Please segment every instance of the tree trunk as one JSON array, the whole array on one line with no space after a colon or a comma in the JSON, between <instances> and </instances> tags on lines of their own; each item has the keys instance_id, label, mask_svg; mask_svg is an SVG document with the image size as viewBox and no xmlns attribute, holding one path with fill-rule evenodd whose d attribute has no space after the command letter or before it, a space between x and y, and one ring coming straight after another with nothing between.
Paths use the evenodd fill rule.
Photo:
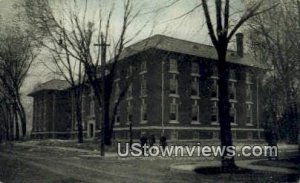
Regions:
<instances>
[{"instance_id":1,"label":"tree trunk","mask_svg":"<svg viewBox=\"0 0 300 183\"><path fill-rule=\"evenodd\" d=\"M100 109L101 113L101 120L100 118L101 124L101 131L100 146L100 150L101 156L105 156L105 145L111 145L110 123L110 101L111 87L109 86L113 85L110 82L111 78L107 78L110 76L107 76L104 69L101 70L102 79L98 80L97 79L93 77L93 73L91 69L87 65L86 69L87 68L86 72L88 77L88 79L93 88L97 102L98 108Z\"/></svg>"},{"instance_id":2,"label":"tree trunk","mask_svg":"<svg viewBox=\"0 0 300 183\"><path fill-rule=\"evenodd\" d=\"M78 143L83 143L83 132L82 121L81 108L82 110L81 106L81 102L80 98L81 96L77 94L75 94L76 111L76 119L78 131L77 139L78 137Z\"/></svg>"},{"instance_id":3,"label":"tree trunk","mask_svg":"<svg viewBox=\"0 0 300 183\"><path fill-rule=\"evenodd\" d=\"M27 125L26 117L26 113L24 108L21 102L20 96L19 92L17 92L16 99L17 105L16 107L19 114L22 127L22 137L25 137L26 135L27 130L26 123Z\"/></svg>"},{"instance_id":4,"label":"tree trunk","mask_svg":"<svg viewBox=\"0 0 300 183\"><path fill-rule=\"evenodd\" d=\"M104 105L105 105L104 110L105 108L104 113L104 119L103 117L104 121L104 141L105 145L106 145L110 146L111 144L111 140L110 136L111 138L110 123L110 102L106 101Z\"/></svg>"},{"instance_id":5,"label":"tree trunk","mask_svg":"<svg viewBox=\"0 0 300 183\"><path fill-rule=\"evenodd\" d=\"M289 131L287 132L288 134L288 142L291 143L295 144L298 143L298 129L297 120L298 122L297 115L297 105L296 100L289 86L287 86L286 88L286 92L287 98L286 96L287 107L288 123L288 127Z\"/></svg>"},{"instance_id":6,"label":"tree trunk","mask_svg":"<svg viewBox=\"0 0 300 183\"><path fill-rule=\"evenodd\" d=\"M109 129L109 118L110 120L109 113L109 102L108 104L105 100L104 107L103 106L102 111L101 128L101 142L100 146L101 150L101 156L105 156L105 145L110 145L110 140L108 135Z\"/></svg>"},{"instance_id":7,"label":"tree trunk","mask_svg":"<svg viewBox=\"0 0 300 183\"><path fill-rule=\"evenodd\" d=\"M15 125L16 129L15 127L15 131L16 137L15 135L15 140L20 140L20 130L19 126L18 113L19 109L18 111L18 106L16 102L13 104L14 112L13 121Z\"/></svg>"},{"instance_id":8,"label":"tree trunk","mask_svg":"<svg viewBox=\"0 0 300 183\"><path fill-rule=\"evenodd\" d=\"M218 82L219 88L219 101L218 105L219 111L220 135L221 144L222 148L225 148L225 152L222 157L221 164L222 162L222 169L225 171L229 171L232 169L236 168L234 157L228 152L227 147L233 145L232 142L232 137L230 121L229 109L228 82L229 74L229 70L228 65L226 61L226 49L222 49L224 50L218 50L218 56L219 58L217 66L218 66L219 78Z\"/></svg>"},{"instance_id":9,"label":"tree trunk","mask_svg":"<svg viewBox=\"0 0 300 183\"><path fill-rule=\"evenodd\" d=\"M91 84L93 88L95 95L95 97L97 101L98 108L101 114L100 125L101 125L101 129L100 146L100 152L101 156L103 156L105 155L105 151L104 134L104 108L102 106L103 103L101 102L103 101L100 94L101 82L103 81L94 81L91 76L92 75L87 74L88 76L89 81Z\"/></svg>"},{"instance_id":10,"label":"tree trunk","mask_svg":"<svg viewBox=\"0 0 300 183\"><path fill-rule=\"evenodd\" d=\"M19 129L18 116L16 112L14 115L14 121L16 126L14 127L16 127L15 129L16 137L15 135L15 140L19 141L17 140L21 139L19 137Z\"/></svg>"},{"instance_id":11,"label":"tree trunk","mask_svg":"<svg viewBox=\"0 0 300 183\"><path fill-rule=\"evenodd\" d=\"M26 135L27 128L26 125L27 121L26 123L26 114L24 109L22 105L21 108L19 112L20 112L20 119L22 127L22 137L24 138Z\"/></svg>"},{"instance_id":12,"label":"tree trunk","mask_svg":"<svg viewBox=\"0 0 300 183\"><path fill-rule=\"evenodd\" d=\"M13 121L12 118L12 111L10 106L8 105L6 105L7 115L8 113L8 119L6 123L6 136L7 134L6 138L8 142L9 141L11 140L11 133L10 128Z\"/></svg>"},{"instance_id":13,"label":"tree trunk","mask_svg":"<svg viewBox=\"0 0 300 183\"><path fill-rule=\"evenodd\" d=\"M10 140L13 141L14 141L15 137L14 139L14 133L13 129L14 123L14 114L15 112L13 107L11 104L10 108L11 114L11 118L9 126L10 124L9 128L10 136Z\"/></svg>"},{"instance_id":14,"label":"tree trunk","mask_svg":"<svg viewBox=\"0 0 300 183\"><path fill-rule=\"evenodd\" d=\"M7 126L6 128L8 120L7 116L8 114L6 110L4 109L6 109L5 104L6 106L5 102L2 106L2 104L0 104L0 108L1 112L0 113L3 114L3 118L2 122L0 119L0 124L1 122L0 126L1 130L0 129L2 140L6 140L4 139L8 136L6 136Z\"/></svg>"}]
</instances>

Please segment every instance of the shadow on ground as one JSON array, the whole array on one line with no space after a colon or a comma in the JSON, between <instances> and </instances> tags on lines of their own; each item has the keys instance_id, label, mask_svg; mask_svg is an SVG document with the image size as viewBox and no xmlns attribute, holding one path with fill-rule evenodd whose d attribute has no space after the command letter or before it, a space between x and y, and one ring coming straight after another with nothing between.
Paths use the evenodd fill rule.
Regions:
<instances>
[{"instance_id":1,"label":"shadow on ground","mask_svg":"<svg viewBox=\"0 0 300 183\"><path fill-rule=\"evenodd\" d=\"M210 177L215 180L218 180L224 182L263 182L261 183L268 182L298 182L299 178L299 174L289 174L273 172L263 171L252 170L250 169L238 168L230 172L223 172L221 168L219 167L202 167L194 170L197 174L202 175L206 175L204 176Z\"/></svg>"}]
</instances>

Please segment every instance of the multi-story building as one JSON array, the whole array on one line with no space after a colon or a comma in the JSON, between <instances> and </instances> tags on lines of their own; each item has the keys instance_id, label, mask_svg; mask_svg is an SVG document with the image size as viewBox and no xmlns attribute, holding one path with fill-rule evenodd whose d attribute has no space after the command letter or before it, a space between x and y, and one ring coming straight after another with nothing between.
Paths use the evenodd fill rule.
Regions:
<instances>
[{"instance_id":1,"label":"multi-story building","mask_svg":"<svg viewBox=\"0 0 300 183\"><path fill-rule=\"evenodd\" d=\"M70 138L71 121L72 117L71 104L70 86L67 81L61 80L51 80L35 87L33 91L28 95L34 98L33 102L32 137L35 138Z\"/></svg>"},{"instance_id":2,"label":"multi-story building","mask_svg":"<svg viewBox=\"0 0 300 183\"><path fill-rule=\"evenodd\" d=\"M160 35L156 35L126 48L117 66L114 82L112 102L115 101L124 87L128 87L126 95L121 101L116 111L115 116L114 139L119 140L128 140L130 135L137 140L142 134L155 135L156 139L163 135L170 141L178 141L213 140L219 138L219 122L218 109L219 93L218 84L217 55L214 47L182 40ZM237 42L238 51L228 51L227 59L230 68L229 89L231 126L234 139L260 139L262 131L261 126L260 100L261 80L264 67L260 62L253 60L248 54L243 54L242 43L242 36L238 35ZM65 87L57 88L53 85L50 91L41 86L40 90L34 91L30 95L34 97L34 105L33 136L38 136L46 133L50 137L63 137L58 134L65 134L67 138L77 133L76 123L72 102L70 95L71 89L67 89L67 84L62 81L51 81L47 83L61 84ZM86 89L82 104L83 125L86 138L94 138L100 131L99 118L101 114L95 110L95 104L92 89Z\"/></svg>"}]
</instances>

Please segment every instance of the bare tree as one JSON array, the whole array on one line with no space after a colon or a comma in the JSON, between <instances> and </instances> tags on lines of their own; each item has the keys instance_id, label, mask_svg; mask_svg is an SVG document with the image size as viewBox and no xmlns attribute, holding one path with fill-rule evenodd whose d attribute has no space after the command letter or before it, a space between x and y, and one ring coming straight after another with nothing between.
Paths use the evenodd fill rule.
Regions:
<instances>
[{"instance_id":1,"label":"bare tree","mask_svg":"<svg viewBox=\"0 0 300 183\"><path fill-rule=\"evenodd\" d=\"M220 129L221 146L225 148L225 152L222 157L222 169L225 171L234 169L236 166L234 161L234 157L230 155L229 151L227 151L227 147L232 146L232 136L230 122L229 108L228 85L229 69L228 64L226 60L226 56L229 42L242 25L246 22L251 18L267 10L260 10L261 5L263 1L255 1L250 4L246 6L246 8L244 12L238 20L235 19L230 12L231 10L230 6L231 4L230 0L215 0L214 4L215 6L215 21L212 20L212 14L210 11L207 0L202 0L202 6L210 38L217 52L218 58L217 66L219 73L219 78L218 83L220 92L219 97L219 101L218 105L219 109Z\"/></svg>"},{"instance_id":2,"label":"bare tree","mask_svg":"<svg viewBox=\"0 0 300 183\"><path fill-rule=\"evenodd\" d=\"M82 96L85 88L86 79L83 64L82 62L76 62L70 54L65 50L70 48L68 44L67 45L67 40L66 36L62 32L57 41L56 38L50 36L49 39L43 40L43 39L38 42L39 45L46 48L50 51L50 62L46 62L42 61L41 63L54 74L64 78L68 82L71 87L70 93L72 100L72 104L75 108L76 123L78 134L77 132L77 137L78 143L83 143L83 127L82 122L83 124L82 113ZM35 41L39 39L39 37L34 37ZM67 49L63 49L64 46ZM52 68L53 64L55 68ZM74 105L73 103L74 100Z\"/></svg>"},{"instance_id":3,"label":"bare tree","mask_svg":"<svg viewBox=\"0 0 300 183\"><path fill-rule=\"evenodd\" d=\"M18 120L20 119L22 130L22 136L25 137L26 133L26 114L21 100L21 96L20 89L27 75L29 69L37 54L33 49L33 45L31 41L25 32L21 29L19 25L14 25L5 27L1 30L0 43L0 79L2 87L4 91L5 96L13 103L13 108L17 129L18 127ZM18 134L18 128L17 130L17 136Z\"/></svg>"},{"instance_id":4,"label":"bare tree","mask_svg":"<svg viewBox=\"0 0 300 183\"><path fill-rule=\"evenodd\" d=\"M101 147L101 154L104 155L104 145L110 145L113 131L114 121L114 116L121 99L125 95L127 87L124 87L120 93L116 103L111 103L111 93L114 86L113 82L116 76L118 62L125 45L141 32L146 23L136 30L133 37L127 37L127 30L140 13L140 9L135 9L133 0L123 0L122 9L122 23L116 28L120 31L114 35L112 25L113 21L112 17L115 10L115 4L111 2L111 8L106 10L104 5L99 6L99 14L96 21L87 19L88 0L79 5L77 1L69 1L68 7L75 7L68 10L63 9L68 13L61 15L60 19L56 16L51 3L47 0L41 0L37 1L31 0L26 0L23 5L26 9L27 17L31 25L35 25L41 32L40 36L50 40L58 47L47 47L54 52L57 52L57 49L61 49L66 55L82 65L88 81L94 92L98 109L102 113L101 126L102 130ZM107 52L110 53L110 59L107 59ZM79 11L79 6L84 8ZM94 46L100 46L100 48Z\"/></svg>"},{"instance_id":5,"label":"bare tree","mask_svg":"<svg viewBox=\"0 0 300 183\"><path fill-rule=\"evenodd\" d=\"M252 19L249 23L251 33L256 35L251 37L251 47L253 52L257 52L256 56L258 57L264 55L266 62L274 69L269 74L270 78L275 78L277 82L273 82L273 87L277 87L281 91L283 91L281 98L284 99L278 107L284 109L277 112L273 114L277 116L287 116L286 123L288 131L284 132L288 135L288 142L297 143L298 125L297 127L298 115L298 111L297 102L299 98L299 91L300 87L299 82L300 77L299 73L300 69L300 56L299 51L300 43L299 39L300 33L300 0L292 0L290 1L280 1L279 5L271 11L259 15ZM269 1L265 3L269 6L274 6L275 2ZM276 123L277 119L274 118L273 122Z\"/></svg>"},{"instance_id":6,"label":"bare tree","mask_svg":"<svg viewBox=\"0 0 300 183\"><path fill-rule=\"evenodd\" d=\"M0 120L0 144L3 139L3 137L6 137L6 140L10 139L9 138L9 133L7 129L8 125L6 125L10 123L10 119L7 118L7 117L9 113L10 112L6 110L8 105L7 104L7 103L4 96L0 94L0 114L2 117Z\"/></svg>"},{"instance_id":7,"label":"bare tree","mask_svg":"<svg viewBox=\"0 0 300 183\"><path fill-rule=\"evenodd\" d=\"M263 116L264 125L265 133L266 131L265 137L269 144L271 139L270 138L268 142L267 132L272 132L272 131L278 134L279 139L285 139L287 134L286 135L285 129L286 131L286 123L282 123L282 119L278 119L280 115L281 117L284 112L284 111L283 107L285 102L284 97L285 95L281 85L278 81L278 80L277 76L272 75L268 75L270 76L267 76L264 82L262 90L262 97L263 101L262 102L263 106L262 107L264 115Z\"/></svg>"},{"instance_id":8,"label":"bare tree","mask_svg":"<svg viewBox=\"0 0 300 183\"><path fill-rule=\"evenodd\" d=\"M83 139L82 110L82 97L85 87L86 80L82 62L72 62L72 58L69 54L69 53L62 49L57 48L63 44L64 47L67 47L65 36L62 36L58 43L61 45L56 45L55 41L54 43L53 43L56 48L52 52L52 60L57 69L58 70L52 71L56 74L57 74L61 76L70 84L71 88L71 96L73 101L74 99L75 103L75 108L76 118L78 133L77 135L78 143L83 143Z\"/></svg>"},{"instance_id":9,"label":"bare tree","mask_svg":"<svg viewBox=\"0 0 300 183\"><path fill-rule=\"evenodd\" d=\"M0 122L0 135L3 141L4 140L8 141L10 140L14 140L12 128L11 130L11 126L12 127L14 122L13 115L14 111L12 111L11 104L10 100L9 99L5 94L4 96L5 91L2 90L4 89L0 89L0 113L1 117Z\"/></svg>"}]
</instances>

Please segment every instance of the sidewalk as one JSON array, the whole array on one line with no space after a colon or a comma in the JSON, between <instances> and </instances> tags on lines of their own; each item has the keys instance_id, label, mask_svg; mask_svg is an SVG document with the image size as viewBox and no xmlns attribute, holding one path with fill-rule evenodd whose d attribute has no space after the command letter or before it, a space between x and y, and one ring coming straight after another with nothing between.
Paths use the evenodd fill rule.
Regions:
<instances>
[{"instance_id":1,"label":"sidewalk","mask_svg":"<svg viewBox=\"0 0 300 183\"><path fill-rule=\"evenodd\" d=\"M13 144L16 146L23 147L37 148L44 149L49 149L63 151L67 151L79 153L79 156L82 157L101 157L100 155L100 151L98 150L90 150L77 148L71 147L52 146L38 145L34 143L17 143ZM107 152L105 153L105 157L118 157L117 153Z\"/></svg>"},{"instance_id":2,"label":"sidewalk","mask_svg":"<svg viewBox=\"0 0 300 183\"><path fill-rule=\"evenodd\" d=\"M71 142L75 144L76 141L56 140L50 140L41 143L41 141L34 141L18 142L13 144L16 146L30 147L32 148L55 149L61 151L68 151L78 153L80 157L98 158L101 157L100 154L99 148L96 146L91 149L87 149L82 147L69 147L65 144L63 143L69 143ZM298 145L280 144L278 144L279 154L283 153L292 152L298 152ZM118 157L117 150L113 151L115 152L105 152L105 157ZM239 144L236 147L236 151L239 152L241 151L242 146L243 145ZM183 153L185 157L188 157L188 154L185 149L184 149ZM198 154L195 150L194 155ZM262 143L261 146L263 146ZM46 144L49 143L51 144Z\"/></svg>"}]
</instances>

